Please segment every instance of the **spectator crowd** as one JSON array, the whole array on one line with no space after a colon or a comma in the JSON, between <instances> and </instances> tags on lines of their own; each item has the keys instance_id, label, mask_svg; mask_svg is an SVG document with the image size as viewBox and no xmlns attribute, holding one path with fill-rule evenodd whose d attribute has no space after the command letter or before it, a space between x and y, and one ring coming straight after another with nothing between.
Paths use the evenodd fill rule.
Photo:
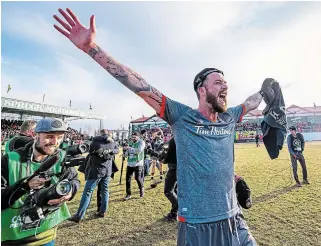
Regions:
<instances>
[{"instance_id":1,"label":"spectator crowd","mask_svg":"<svg viewBox=\"0 0 321 246\"><path fill-rule=\"evenodd\" d=\"M22 125L23 121L21 120L13 120L1 119L1 142L5 141L11 138L19 133L21 125ZM79 140L83 138L83 135L78 131L77 130L70 127L68 127L68 131L65 136L65 138L69 138L71 140Z\"/></svg>"}]
</instances>

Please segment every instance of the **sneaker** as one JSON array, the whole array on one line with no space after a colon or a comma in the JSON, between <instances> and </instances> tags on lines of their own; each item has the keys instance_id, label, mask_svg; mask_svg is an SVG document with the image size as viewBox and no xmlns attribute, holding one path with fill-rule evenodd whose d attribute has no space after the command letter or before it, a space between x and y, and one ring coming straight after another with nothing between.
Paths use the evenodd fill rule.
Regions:
<instances>
[{"instance_id":1,"label":"sneaker","mask_svg":"<svg viewBox=\"0 0 321 246\"><path fill-rule=\"evenodd\" d=\"M304 179L303 184L311 184L307 181L309 180L305 180Z\"/></svg>"},{"instance_id":2,"label":"sneaker","mask_svg":"<svg viewBox=\"0 0 321 246\"><path fill-rule=\"evenodd\" d=\"M95 216L104 218L105 217L105 213L104 213L99 212L95 213Z\"/></svg>"},{"instance_id":3,"label":"sneaker","mask_svg":"<svg viewBox=\"0 0 321 246\"><path fill-rule=\"evenodd\" d=\"M301 183L297 183L296 186L298 187L302 187L302 184Z\"/></svg>"},{"instance_id":4,"label":"sneaker","mask_svg":"<svg viewBox=\"0 0 321 246\"><path fill-rule=\"evenodd\" d=\"M72 216L72 217L67 220L69 221L74 222L79 224L81 221L81 219L76 215Z\"/></svg>"},{"instance_id":5,"label":"sneaker","mask_svg":"<svg viewBox=\"0 0 321 246\"><path fill-rule=\"evenodd\" d=\"M129 200L131 197L131 195L126 195L124 199L125 200Z\"/></svg>"},{"instance_id":6,"label":"sneaker","mask_svg":"<svg viewBox=\"0 0 321 246\"><path fill-rule=\"evenodd\" d=\"M144 196L144 191L143 189L140 193L140 198L143 198Z\"/></svg>"},{"instance_id":7,"label":"sneaker","mask_svg":"<svg viewBox=\"0 0 321 246\"><path fill-rule=\"evenodd\" d=\"M169 213L165 216L165 219L171 221L177 220L177 214L172 214L171 212Z\"/></svg>"}]
</instances>

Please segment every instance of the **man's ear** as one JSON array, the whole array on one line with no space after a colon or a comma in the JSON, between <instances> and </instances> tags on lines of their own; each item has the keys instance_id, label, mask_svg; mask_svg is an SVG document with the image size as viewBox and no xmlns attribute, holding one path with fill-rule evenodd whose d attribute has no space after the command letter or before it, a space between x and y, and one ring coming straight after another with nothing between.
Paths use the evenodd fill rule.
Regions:
<instances>
[{"instance_id":1,"label":"man's ear","mask_svg":"<svg viewBox=\"0 0 321 246\"><path fill-rule=\"evenodd\" d=\"M206 94L206 90L205 87L200 87L198 88L197 89L197 90L200 96L201 95L205 95Z\"/></svg>"}]
</instances>

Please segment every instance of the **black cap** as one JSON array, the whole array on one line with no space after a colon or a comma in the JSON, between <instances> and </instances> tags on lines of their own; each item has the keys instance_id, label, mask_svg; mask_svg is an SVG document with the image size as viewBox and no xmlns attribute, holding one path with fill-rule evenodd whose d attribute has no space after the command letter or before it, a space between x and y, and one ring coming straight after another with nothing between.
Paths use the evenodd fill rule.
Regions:
<instances>
[{"instance_id":1,"label":"black cap","mask_svg":"<svg viewBox=\"0 0 321 246\"><path fill-rule=\"evenodd\" d=\"M293 130L296 131L297 130L295 126L291 126L289 129L289 130Z\"/></svg>"},{"instance_id":2,"label":"black cap","mask_svg":"<svg viewBox=\"0 0 321 246\"><path fill-rule=\"evenodd\" d=\"M197 88L200 87L206 78L206 76L210 74L215 72L218 73L222 74L224 77L224 75L223 71L220 70L215 68L206 68L204 69L195 76L194 81L194 90L197 91Z\"/></svg>"},{"instance_id":3,"label":"black cap","mask_svg":"<svg viewBox=\"0 0 321 246\"><path fill-rule=\"evenodd\" d=\"M139 136L139 133L138 132L134 132L133 131L132 136Z\"/></svg>"}]
</instances>

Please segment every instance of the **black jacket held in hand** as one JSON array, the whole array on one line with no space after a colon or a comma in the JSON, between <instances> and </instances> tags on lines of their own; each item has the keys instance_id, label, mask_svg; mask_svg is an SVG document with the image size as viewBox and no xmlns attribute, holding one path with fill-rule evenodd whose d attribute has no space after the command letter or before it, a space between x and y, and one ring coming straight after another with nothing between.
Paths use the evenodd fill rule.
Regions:
<instances>
[{"instance_id":1,"label":"black jacket held in hand","mask_svg":"<svg viewBox=\"0 0 321 246\"><path fill-rule=\"evenodd\" d=\"M11 186L9 186L9 179L8 158L7 154L1 157L1 210L7 209L9 206L8 202L10 197L13 193L22 183L27 177L22 179ZM68 179L72 185L72 197L69 199L72 200L77 192L80 186L80 182L78 179L78 173L74 167L70 167L63 170L63 174L58 178L61 180ZM20 163L27 162L31 157L32 152L33 140L24 147L15 150L20 156ZM24 184L15 193L11 198L10 202L10 206L21 197L27 193L30 189L28 184Z\"/></svg>"},{"instance_id":2,"label":"black jacket held in hand","mask_svg":"<svg viewBox=\"0 0 321 246\"><path fill-rule=\"evenodd\" d=\"M264 80L261 90L262 95L264 100L267 105L262 113L264 116L263 122L261 123L261 127L263 135L263 141L269 155L271 159L278 158L279 152L282 148L285 140L286 134L287 125L284 100L281 89L278 82L271 78L268 78Z\"/></svg>"},{"instance_id":3,"label":"black jacket held in hand","mask_svg":"<svg viewBox=\"0 0 321 246\"><path fill-rule=\"evenodd\" d=\"M119 154L119 149L117 143L113 141L109 141L105 138L101 136L93 137L93 140L90 146L90 152L87 156L85 162L77 169L85 174L85 180L102 178L107 176L111 176L111 174L118 171L117 167L115 164L115 154ZM99 153L99 149L106 150L110 151L108 155L101 156Z\"/></svg>"},{"instance_id":4,"label":"black jacket held in hand","mask_svg":"<svg viewBox=\"0 0 321 246\"><path fill-rule=\"evenodd\" d=\"M168 149L167 153L164 159L164 163L167 163L169 169L177 169L177 162L176 149L176 145L173 137L172 137L169 142Z\"/></svg>"}]
</instances>

